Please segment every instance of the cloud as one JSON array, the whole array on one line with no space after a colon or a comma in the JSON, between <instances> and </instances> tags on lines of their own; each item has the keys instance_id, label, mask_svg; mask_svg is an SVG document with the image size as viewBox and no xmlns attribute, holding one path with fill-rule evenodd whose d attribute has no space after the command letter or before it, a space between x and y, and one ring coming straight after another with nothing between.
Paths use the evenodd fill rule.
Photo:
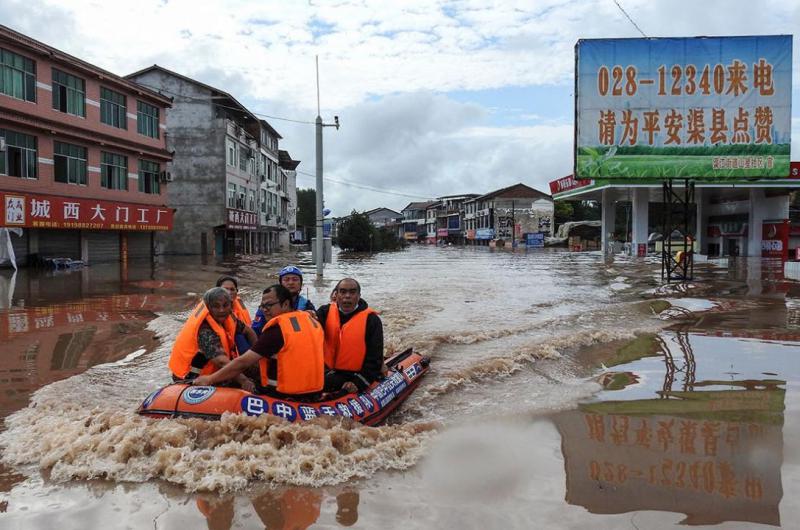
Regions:
<instances>
[{"instance_id":1,"label":"cloud","mask_svg":"<svg viewBox=\"0 0 800 530\"><path fill-rule=\"evenodd\" d=\"M552 95L572 90L575 42L580 38L639 37L639 33L610 0L510 0L489 5L483 0L406 0L399 2L343 0L307 3L278 0L232 0L223 3L204 0L149 0L106 2L91 0L8 0L0 5L0 19L4 24L111 71L123 75L156 63L229 92L256 112L311 121L316 114L315 55L319 55L322 113L326 120L341 116L342 130L325 129L325 168L328 177L423 196L465 192L481 192L520 181L546 190L546 181L571 173L572 162L571 99ZM653 2L649 0L622 0L624 9L649 36L671 36L793 33L800 24L800 10L793 2L734 0ZM401 207L410 198L376 193L331 182L326 188L327 202L337 213L383 205ZM314 126L270 119L284 138L281 145L302 161L299 170L314 174ZM530 97L504 101L501 94L508 86L530 91ZM464 103L454 93L481 93L480 103ZM800 87L800 54L794 53L794 83ZM800 151L797 117L793 120L794 156ZM310 186L314 181L300 175L299 186Z\"/></svg>"},{"instance_id":2,"label":"cloud","mask_svg":"<svg viewBox=\"0 0 800 530\"><path fill-rule=\"evenodd\" d=\"M347 117L340 130L324 129L325 175L332 179L352 181L375 187L419 195L418 199L403 196L369 193L354 187L333 183L325 185L326 204L337 215L348 214L352 209L366 210L380 205L398 209L413 200L458 193L483 193L521 181L546 191L548 181L571 172L572 124L507 127L491 127L486 124L488 112L476 104L456 102L444 96L423 92L390 96L343 111ZM313 146L292 150L292 156L306 160L299 169L314 174ZM309 188L313 180L301 175L297 185Z\"/></svg>"}]
</instances>

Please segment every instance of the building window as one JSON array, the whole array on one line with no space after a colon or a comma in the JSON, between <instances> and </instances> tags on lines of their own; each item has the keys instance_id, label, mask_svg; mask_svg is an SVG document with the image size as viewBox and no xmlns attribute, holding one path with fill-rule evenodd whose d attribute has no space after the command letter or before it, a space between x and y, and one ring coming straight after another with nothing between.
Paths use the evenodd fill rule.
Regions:
<instances>
[{"instance_id":1,"label":"building window","mask_svg":"<svg viewBox=\"0 0 800 530\"><path fill-rule=\"evenodd\" d=\"M138 191L149 194L160 194L159 173L159 164L151 161L139 159L138 186Z\"/></svg>"},{"instance_id":2,"label":"building window","mask_svg":"<svg viewBox=\"0 0 800 530\"><path fill-rule=\"evenodd\" d=\"M28 101L36 102L36 78L35 61L4 49L0 49L0 92L9 96Z\"/></svg>"},{"instance_id":3,"label":"building window","mask_svg":"<svg viewBox=\"0 0 800 530\"><path fill-rule=\"evenodd\" d=\"M261 200L260 209L262 213L266 214L267 210L267 194L266 190L261 190Z\"/></svg>"},{"instance_id":4,"label":"building window","mask_svg":"<svg viewBox=\"0 0 800 530\"><path fill-rule=\"evenodd\" d=\"M247 171L248 150L246 147L240 146L239 149L239 169L243 171Z\"/></svg>"},{"instance_id":5,"label":"building window","mask_svg":"<svg viewBox=\"0 0 800 530\"><path fill-rule=\"evenodd\" d=\"M265 155L261 154L260 157L260 163L259 167L260 181L265 183L266 179L266 174L268 161Z\"/></svg>"},{"instance_id":6,"label":"building window","mask_svg":"<svg viewBox=\"0 0 800 530\"><path fill-rule=\"evenodd\" d=\"M128 164L126 156L105 152L101 152L101 186L109 189L128 190Z\"/></svg>"},{"instance_id":7,"label":"building window","mask_svg":"<svg viewBox=\"0 0 800 530\"><path fill-rule=\"evenodd\" d=\"M6 148L5 152L0 152L0 174L22 178L37 179L37 140L35 136L0 129L0 136L5 137L6 144Z\"/></svg>"},{"instance_id":8,"label":"building window","mask_svg":"<svg viewBox=\"0 0 800 530\"><path fill-rule=\"evenodd\" d=\"M111 126L123 129L127 129L127 115L126 96L117 92L111 90L101 86L100 104L101 112L101 122Z\"/></svg>"},{"instance_id":9,"label":"building window","mask_svg":"<svg viewBox=\"0 0 800 530\"><path fill-rule=\"evenodd\" d=\"M235 142L229 138L226 140L227 146L227 154L226 161L228 166L235 167L237 166L237 156L238 152L236 142Z\"/></svg>"},{"instance_id":10,"label":"building window","mask_svg":"<svg viewBox=\"0 0 800 530\"><path fill-rule=\"evenodd\" d=\"M256 208L256 194L255 190L249 190L248 193L248 210L253 212L257 211Z\"/></svg>"},{"instance_id":11,"label":"building window","mask_svg":"<svg viewBox=\"0 0 800 530\"><path fill-rule=\"evenodd\" d=\"M77 145L60 142L54 142L54 169L55 181L63 183L83 185L87 185L87 149Z\"/></svg>"},{"instance_id":12,"label":"building window","mask_svg":"<svg viewBox=\"0 0 800 530\"><path fill-rule=\"evenodd\" d=\"M236 197L237 185L233 183L228 183L228 193L227 204L229 208L236 208Z\"/></svg>"},{"instance_id":13,"label":"building window","mask_svg":"<svg viewBox=\"0 0 800 530\"><path fill-rule=\"evenodd\" d=\"M148 104L141 101L137 101L137 133L154 138L159 138L159 109L156 107Z\"/></svg>"},{"instance_id":14,"label":"building window","mask_svg":"<svg viewBox=\"0 0 800 530\"><path fill-rule=\"evenodd\" d=\"M85 117L85 84L84 80L56 69L52 69L52 92L53 96L52 107L58 111L78 116Z\"/></svg>"},{"instance_id":15,"label":"building window","mask_svg":"<svg viewBox=\"0 0 800 530\"><path fill-rule=\"evenodd\" d=\"M239 189L236 200L236 208L244 211L245 207L246 187L240 184Z\"/></svg>"}]
</instances>

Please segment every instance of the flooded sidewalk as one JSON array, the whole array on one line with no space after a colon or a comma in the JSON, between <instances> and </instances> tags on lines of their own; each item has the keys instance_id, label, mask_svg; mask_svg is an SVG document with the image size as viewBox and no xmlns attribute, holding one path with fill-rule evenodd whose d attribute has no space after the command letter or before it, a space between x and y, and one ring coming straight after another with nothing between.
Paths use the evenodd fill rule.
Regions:
<instances>
[{"instance_id":1,"label":"flooded sidewalk","mask_svg":"<svg viewBox=\"0 0 800 530\"><path fill-rule=\"evenodd\" d=\"M388 353L410 345L432 357L432 370L409 401L383 426L374 429L337 422L294 425L272 417L156 421L136 416L132 410L151 391L164 383L169 344L198 295L223 272L240 275L245 304L253 311L260 291L283 264L306 256L276 256L264 261L201 263L187 259L136 271L125 281L94 268L78 291L76 271L60 282L45 278L17 278L9 309L0 310L3 340L14 352L4 356L3 415L7 415L0 483L0 518L15 528L85 528L88 517L96 526L169 528L180 526L219 528L307 527L500 528L665 528L683 524L724 528L789 527L800 515L795 499L800 492L798 391L800 379L800 285L748 269L699 267L694 283L662 286L656 264L638 260L603 261L597 253L535 252L492 252L484 249L412 248L404 252L336 258L321 285L305 284L312 301L324 301L335 279L351 275L362 281L364 298L382 311Z\"/></svg>"}]
</instances>

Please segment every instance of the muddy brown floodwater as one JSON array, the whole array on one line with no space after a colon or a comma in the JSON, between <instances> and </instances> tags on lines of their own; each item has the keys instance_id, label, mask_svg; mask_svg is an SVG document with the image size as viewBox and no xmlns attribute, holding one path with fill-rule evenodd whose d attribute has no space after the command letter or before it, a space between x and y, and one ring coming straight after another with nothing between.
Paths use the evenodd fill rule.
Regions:
<instances>
[{"instance_id":1,"label":"muddy brown floodwater","mask_svg":"<svg viewBox=\"0 0 800 530\"><path fill-rule=\"evenodd\" d=\"M742 259L726 266L699 264L693 283L662 285L658 262L619 257L604 261L598 253L413 247L405 251L367 256L335 256L323 282L315 285L308 254L249 257L227 262L175 257L158 263L99 266L59 274L0 270L0 458L0 527L5 528L398 528L667 528L682 524L726 528L795 527L800 518L800 406L800 284L784 280L776 263ZM170 345L199 295L223 273L239 276L243 301L254 313L262 288L276 280L276 270L291 261L310 272L305 287L312 302L324 303L336 279L351 275L362 281L364 298L382 314L387 354L410 346L432 357L432 369L418 389L384 426L372 428L326 419L299 426L273 417L226 416L222 421L146 419L133 412L144 397L170 380L166 366Z\"/></svg>"}]
</instances>

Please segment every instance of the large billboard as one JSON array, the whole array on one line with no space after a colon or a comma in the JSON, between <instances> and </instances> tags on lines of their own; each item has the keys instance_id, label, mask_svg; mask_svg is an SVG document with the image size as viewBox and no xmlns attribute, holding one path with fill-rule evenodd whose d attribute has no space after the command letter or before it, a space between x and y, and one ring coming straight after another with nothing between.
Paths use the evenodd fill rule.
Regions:
<instances>
[{"instance_id":1,"label":"large billboard","mask_svg":"<svg viewBox=\"0 0 800 530\"><path fill-rule=\"evenodd\" d=\"M791 140L792 40L789 35L776 36L633 39L601 39L579 40L576 46L576 94L575 179L602 177L626 179L700 178L704 179L749 177L788 178Z\"/></svg>"}]
</instances>

